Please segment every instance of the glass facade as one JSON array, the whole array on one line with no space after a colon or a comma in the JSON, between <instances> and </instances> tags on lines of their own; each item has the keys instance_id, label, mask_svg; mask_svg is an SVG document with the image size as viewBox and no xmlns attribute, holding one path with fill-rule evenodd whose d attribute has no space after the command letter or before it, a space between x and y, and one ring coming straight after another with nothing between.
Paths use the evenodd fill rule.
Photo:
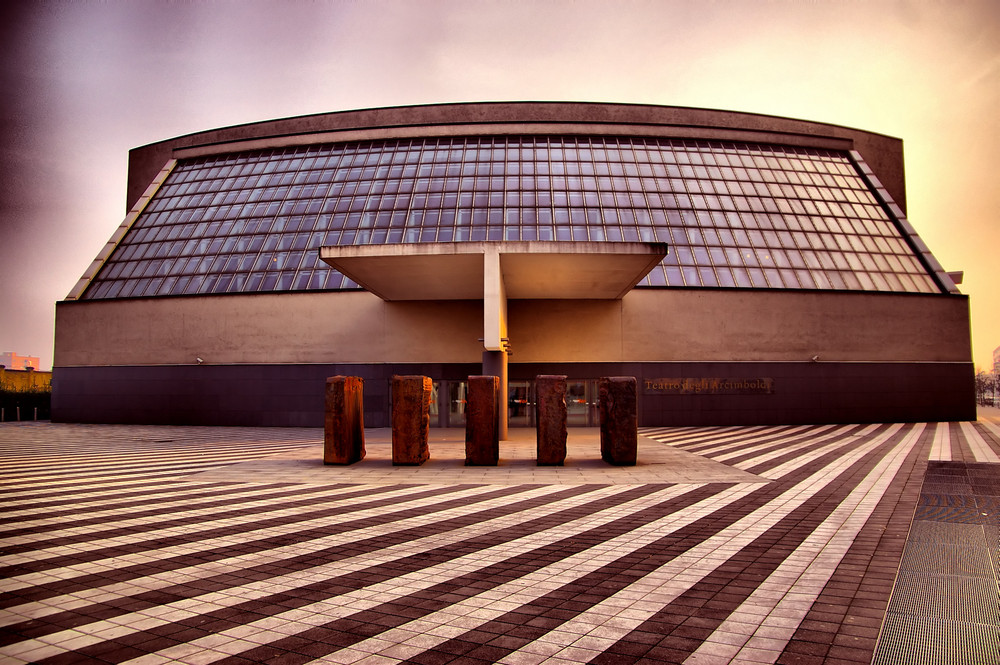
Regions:
<instances>
[{"instance_id":1,"label":"glass facade","mask_svg":"<svg viewBox=\"0 0 1000 665\"><path fill-rule=\"evenodd\" d=\"M319 260L318 247L329 245L478 241L657 241L669 243L668 255L639 286L808 289L936 293L942 292L846 153L776 146L624 137L501 136L412 139L307 146L180 160L83 294L85 299L196 294L344 289L358 286Z\"/></svg>"}]
</instances>

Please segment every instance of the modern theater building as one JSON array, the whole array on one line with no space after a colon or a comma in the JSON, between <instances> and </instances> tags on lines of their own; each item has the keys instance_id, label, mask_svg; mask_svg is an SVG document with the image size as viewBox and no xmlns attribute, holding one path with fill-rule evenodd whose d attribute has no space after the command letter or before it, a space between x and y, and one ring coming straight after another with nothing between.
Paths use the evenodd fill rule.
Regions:
<instances>
[{"instance_id":1,"label":"modern theater building","mask_svg":"<svg viewBox=\"0 0 1000 665\"><path fill-rule=\"evenodd\" d=\"M386 108L295 117L200 132L136 148L130 152L126 218L67 298L57 304L52 419L78 422L321 426L325 377L344 373L365 379L365 425L388 426L391 375L424 374L435 380L434 424L463 426L466 378L483 373L505 377L510 426L533 424L533 379L542 373L568 376L570 425L596 425L596 381L604 375L637 377L640 425L771 424L975 419L968 301L907 222L902 141L840 126L743 113L658 106L578 103L480 103Z\"/></svg>"}]
</instances>

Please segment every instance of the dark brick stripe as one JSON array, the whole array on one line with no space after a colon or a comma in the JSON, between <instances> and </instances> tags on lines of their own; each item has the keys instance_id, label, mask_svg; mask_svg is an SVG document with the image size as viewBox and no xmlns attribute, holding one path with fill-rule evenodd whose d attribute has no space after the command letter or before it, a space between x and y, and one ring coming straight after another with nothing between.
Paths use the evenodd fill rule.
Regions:
<instances>
[{"instance_id":1,"label":"dark brick stripe","mask_svg":"<svg viewBox=\"0 0 1000 665\"><path fill-rule=\"evenodd\" d=\"M744 469L751 473L758 474L762 474L778 467L788 462L795 460L812 451L794 450L772 459ZM860 437L855 437L849 433L845 433L848 439L853 438L860 438L865 441L869 441L881 435L892 426L889 424L883 424L867 434ZM823 443L823 446L837 445L836 440L832 439ZM864 426L858 426L858 429L854 433L864 428ZM904 425L903 429L904 431L908 428Z\"/></svg>"},{"instance_id":2,"label":"dark brick stripe","mask_svg":"<svg viewBox=\"0 0 1000 665\"><path fill-rule=\"evenodd\" d=\"M490 622L438 646L431 650L450 653L502 632L506 623L521 626L516 636L507 631L505 647L495 644L470 650L464 655L495 661L538 638L696 546L773 500L808 476L876 437L877 431L840 449L831 451L780 479L755 491L739 500L615 561ZM620 651L636 650L649 637L638 634L649 631L636 629L631 638L618 641ZM865 462L873 465L898 442L889 441L869 453L851 469ZM777 543L770 531L757 539L759 543ZM615 658L622 657L624 662L630 662L628 653L617 653L604 662L616 662ZM763 578L748 585L747 593L752 592ZM680 609L680 616L690 616L690 610ZM845 473L837 478L851 477ZM777 564L785 558L780 555Z\"/></svg>"},{"instance_id":3,"label":"dark brick stripe","mask_svg":"<svg viewBox=\"0 0 1000 665\"><path fill-rule=\"evenodd\" d=\"M191 632L186 641L231 628L235 616L239 624L255 620L279 607L287 610L327 599L454 559L463 555L537 533L575 519L640 498L650 491L649 486L640 486L615 495L525 521L514 526L403 557L391 563L377 565L198 616L179 624L198 630L199 634ZM349 545L334 546L308 556L283 560L277 564L263 564L241 572L239 581L227 574L199 581L194 585L179 585L130 597L121 603L108 603L89 611L66 612L44 618L45 627L29 621L10 627L27 639L146 608L229 588L242 584L373 552L405 542L467 527L480 522L538 508L551 503L593 492L603 486L583 485L568 487L555 493L524 499L507 505L360 541ZM142 645L175 633L180 626L172 624L117 639L115 643ZM99 645L80 650L83 655L92 655ZM512 486L522 492L536 486ZM110 613L113 605L118 611Z\"/></svg>"},{"instance_id":4,"label":"dark brick stripe","mask_svg":"<svg viewBox=\"0 0 1000 665\"><path fill-rule=\"evenodd\" d=\"M184 446L173 443L167 448L145 449L129 442L126 450L119 446L105 449L89 447L82 453L67 452L65 449L53 450L51 454L42 456L26 456L19 450L11 450L8 454L17 456L21 463L8 465L0 464L0 477L11 471L19 469L23 471L26 463L30 474L52 472L67 468L79 470L96 464L102 467L114 468L131 464L141 464L156 463L161 460L170 461L181 458L245 456L251 455L257 458L262 454L287 452L299 448L313 446L318 444L288 444L271 442L256 444L245 444L233 443L225 445L196 444ZM110 454L118 457L122 461L109 461ZM127 456L122 456L123 449L127 451Z\"/></svg>"},{"instance_id":5,"label":"dark brick stripe","mask_svg":"<svg viewBox=\"0 0 1000 665\"><path fill-rule=\"evenodd\" d=\"M110 490L117 486L131 487L141 482L155 483L161 485L166 482L183 482L187 477L231 465L230 461L216 464L186 464L174 469L164 469L153 472L145 472L128 475L119 473L111 475L91 475L84 480L69 482L54 481L50 479L42 482L58 483L59 492L42 492L35 494L29 493L33 491L37 492L39 483L33 483L7 491L0 489L0 496L5 496L4 500L20 500L34 496L44 497L59 496L67 492L89 491L93 488L104 491Z\"/></svg>"},{"instance_id":6,"label":"dark brick stripe","mask_svg":"<svg viewBox=\"0 0 1000 665\"><path fill-rule=\"evenodd\" d=\"M27 460L9 470L0 467L0 482L22 481L30 482L62 476L76 477L82 474L105 473L121 469L140 471L177 465L230 463L250 459L258 459L263 455L287 452L316 444L230 446L214 448L196 445L185 448L173 446L169 449L144 452L129 444L126 455L122 455L122 447L98 452L88 448L87 455L67 454L65 450L54 453L53 457L58 456L58 461L32 465ZM10 455L16 455L21 459L20 451L11 451Z\"/></svg>"},{"instance_id":7,"label":"dark brick stripe","mask_svg":"<svg viewBox=\"0 0 1000 665\"><path fill-rule=\"evenodd\" d=\"M82 515L102 511L120 511L98 518L105 522L116 517L143 516L149 512L123 512L129 508L181 501L194 501L250 492L265 493L272 490L290 490L285 494L293 496L306 492L326 491L336 488L350 487L350 484L336 484L328 486L304 487L289 483L271 483L249 486L244 483L183 484L175 487L166 487L158 482L154 491L146 490L124 493L115 493L114 497L104 496L79 497L60 501L34 502L0 511L14 513L0 518L0 525L11 525L41 519L49 519ZM12 529L0 532L0 537L9 537L28 534L32 531ZM282 492L264 495L270 497L283 496ZM82 522L76 519L73 526L79 526ZM119 500L131 497L139 497L132 500ZM56 509L64 506L72 506L62 510ZM44 528L52 529L51 524Z\"/></svg>"},{"instance_id":8,"label":"dark brick stripe","mask_svg":"<svg viewBox=\"0 0 1000 665\"><path fill-rule=\"evenodd\" d=\"M111 452L120 453L124 444L131 451L143 452L227 449L236 448L241 449L251 446L262 448L278 446L301 446L322 444L323 437L321 429L308 429L300 431L286 428L262 429L255 431L256 436L247 436L247 430L209 426L197 428L177 428L169 426L153 426L147 431L132 425L121 426L121 431L116 431L112 428L96 427L85 436L83 431L64 424L58 424L43 431L31 432L37 437L20 436L14 447L0 443L0 450L17 450L17 446L31 445L19 456L28 459L43 458L62 455L82 457L94 451L105 453ZM85 449L77 445L70 449L51 444L50 439L53 431L77 441L85 441Z\"/></svg>"},{"instance_id":9,"label":"dark brick stripe","mask_svg":"<svg viewBox=\"0 0 1000 665\"><path fill-rule=\"evenodd\" d=\"M379 515L296 532L294 536L279 534L245 542L214 547L192 554L170 556L153 563L136 564L108 572L86 575L0 594L0 608L36 601L82 590L152 575L193 565L263 551L306 539L327 537L415 516L432 514L444 510L515 493L520 486L511 486L472 497L465 497L421 507L406 507ZM0 569L0 576L6 577L131 554L175 546L180 542L176 534L151 541L109 547ZM302 521L299 515L278 517L268 520L216 528L187 536L184 540L190 542L237 535L248 529L255 530L264 527L284 526ZM390 497L351 506L339 506L311 513L311 519L385 507L395 507L402 497ZM408 501L440 496L471 488L477 485L456 485L431 488L409 495Z\"/></svg>"},{"instance_id":10,"label":"dark brick stripe","mask_svg":"<svg viewBox=\"0 0 1000 665\"><path fill-rule=\"evenodd\" d=\"M6 555L22 553L128 535L132 536L178 526L201 525L208 519L205 515L189 515L140 524L114 526L114 522L121 520L125 521L165 515L183 515L191 511L218 508L220 517L224 513L226 518L245 517L283 510L301 508L376 494L400 488L392 486L368 487L337 495L301 497L305 494L328 493L338 488L347 489L353 486L341 484L326 486L301 487L265 495L262 488L253 487L254 493L239 497L225 496L236 491L247 493L250 488L246 485L218 495L224 498L200 503L187 503L181 508L170 506L142 511L96 516L89 519L80 519L88 511L68 511L68 515L77 515L68 526L76 528L109 524L106 528L85 533L60 536L4 547L2 552ZM52 523L0 533L0 537L8 538L52 531ZM240 508L241 504L280 499L284 497L300 497L278 505L270 504L254 507ZM188 496L180 496L172 499L166 498L159 501L190 501ZM312 513L303 513L296 521L307 520ZM328 508L317 514L325 517L332 510ZM5 575L5 569L0 566L0 575ZM195 532L194 537L204 540Z\"/></svg>"},{"instance_id":11,"label":"dark brick stripe","mask_svg":"<svg viewBox=\"0 0 1000 665\"><path fill-rule=\"evenodd\" d=\"M53 447L42 453L34 455L20 447L11 448L6 451L26 461L37 460L58 460L44 463L53 465L65 463L72 459L76 464L103 460L110 454L120 454L126 450L129 457L135 459L149 458L154 459L164 456L172 457L196 454L203 451L207 454L225 453L229 454L253 451L260 453L285 451L322 444L322 434L314 441L284 441L267 439L262 441L241 441L227 440L182 442L175 439L167 441L160 445L142 445L142 441L132 438L127 438L110 443L106 440L92 439L71 450L61 447ZM21 442L19 446L28 445L28 442Z\"/></svg>"},{"instance_id":12,"label":"dark brick stripe","mask_svg":"<svg viewBox=\"0 0 1000 665\"><path fill-rule=\"evenodd\" d=\"M741 463L762 457L776 451L785 450L793 446L797 446L815 442L824 437L828 437L836 433L837 428L813 434L806 434L790 439L780 440L766 448L750 452L744 455L720 461L728 465L735 466ZM856 425L845 430L836 436L849 437L863 429L863 425ZM796 458L802 455L802 450L789 450L785 455L779 458L785 461ZM826 441L823 445L831 444L836 440L832 438ZM765 462L757 467L764 469L763 465L770 464L770 462Z\"/></svg>"},{"instance_id":13,"label":"dark brick stripe","mask_svg":"<svg viewBox=\"0 0 1000 665\"><path fill-rule=\"evenodd\" d=\"M203 470L226 466L249 460L259 459L259 455L248 453L207 458L193 455L189 458L173 458L154 463L138 464L134 461L120 464L103 464L83 470L74 466L67 466L44 473L21 473L15 478L4 479L0 476L0 492L8 494L20 487L31 487L41 482L57 482L61 478L82 478L91 479L96 477L117 476L146 476L157 475L169 472L181 472L185 475L195 474Z\"/></svg>"},{"instance_id":14,"label":"dark brick stripe","mask_svg":"<svg viewBox=\"0 0 1000 665\"><path fill-rule=\"evenodd\" d=\"M778 665L819 665L835 659L858 662L856 648L870 649L862 662L870 663L884 614L902 555L911 521L919 496L922 481L937 427L948 427L947 423L930 424L909 453L868 520L856 537L777 661Z\"/></svg>"},{"instance_id":15,"label":"dark brick stripe","mask_svg":"<svg viewBox=\"0 0 1000 665\"><path fill-rule=\"evenodd\" d=\"M692 440L689 436L669 437L661 438L655 435L647 435L648 437L684 451L700 454L710 458L715 448L745 441L762 435L763 430L749 431L741 430L735 435L727 431L707 431L696 439ZM781 428L783 432L789 428ZM768 433L767 437L773 436Z\"/></svg>"},{"instance_id":16,"label":"dark brick stripe","mask_svg":"<svg viewBox=\"0 0 1000 665\"><path fill-rule=\"evenodd\" d=\"M207 491L217 488L232 488L238 492L241 487L246 490L246 483L230 482L192 482L159 480L151 483L133 485L131 491L119 491L118 487L109 492L97 493L93 490L84 488L59 492L35 494L27 494L22 498L10 498L0 506L0 515L13 514L12 518L0 517L0 523L20 521L22 511L52 509L64 506L76 506L94 503L105 503L116 506L116 501L124 499L136 498L136 503L143 504L141 497L152 497L157 495L174 493L188 489L192 491L202 490ZM294 487L294 483L269 483L269 487ZM28 514L25 518L30 519L32 515ZM20 502L12 505L13 501Z\"/></svg>"},{"instance_id":17,"label":"dark brick stripe","mask_svg":"<svg viewBox=\"0 0 1000 665\"><path fill-rule=\"evenodd\" d=\"M645 658L681 662L693 653L782 563L800 545L822 524L883 458L898 446L911 430L904 429L853 464L774 525L621 639L602 656L592 660L595 664L620 663L636 663ZM649 644L649 650L641 654L620 652L636 650L635 644ZM649 635L657 635L660 639L655 643L649 643Z\"/></svg>"},{"instance_id":18,"label":"dark brick stripe","mask_svg":"<svg viewBox=\"0 0 1000 665\"><path fill-rule=\"evenodd\" d=\"M975 461L975 457L958 422L952 422L947 424L949 425L952 450L952 459L956 461L962 461L971 462Z\"/></svg>"},{"instance_id":19,"label":"dark brick stripe","mask_svg":"<svg viewBox=\"0 0 1000 665\"><path fill-rule=\"evenodd\" d=\"M788 431L791 427L783 427L765 434L761 432L752 432L739 436L719 436L710 443L682 447L685 451L699 454L712 459L719 455L731 452L734 448L731 444L744 442L754 446L772 442L784 442L786 446L791 442L798 439L799 435L793 435L789 436Z\"/></svg>"},{"instance_id":20,"label":"dark brick stripe","mask_svg":"<svg viewBox=\"0 0 1000 665\"><path fill-rule=\"evenodd\" d=\"M59 536L46 540L6 546L2 551L6 556L122 536L134 536L154 531L151 540L131 542L128 546L112 546L71 554L40 559L31 563L0 567L0 577L10 577L119 556L136 552L158 549L176 544L176 536L171 535L155 537L155 532L172 527L202 525L206 519L204 515L187 516L135 525L112 526L104 530L66 536ZM249 528L255 529L269 528L340 515L389 504L400 499L378 499L346 508L328 504L384 493L399 487L387 486L351 490L339 496L301 498L276 507L270 504L253 507L239 508L239 504L259 501L259 497L248 496L238 501L229 501L224 504L226 518L251 517L286 509L305 508L320 504L322 509L293 515L283 515L246 523L241 527L228 526L207 528L191 532L184 537L187 542L203 540L232 535L234 529ZM149 516L177 514L175 508L167 507L152 511ZM437 495L441 490L428 490L421 494L415 494L411 500Z\"/></svg>"},{"instance_id":21,"label":"dark brick stripe","mask_svg":"<svg viewBox=\"0 0 1000 665\"><path fill-rule=\"evenodd\" d=\"M0 508L0 513L21 511L26 507L44 506L47 500L55 499L54 505L73 505L89 501L108 501L108 498L154 495L166 492L174 492L189 487L237 486L246 488L247 484L239 482L216 482L210 483L181 480L174 478L132 478L119 481L97 480L85 483L79 483L79 487L52 492L42 492L35 494L24 492L13 498L7 497L4 502L15 500L24 503L6 508ZM83 494L91 494L96 496L80 496Z\"/></svg>"}]
</instances>

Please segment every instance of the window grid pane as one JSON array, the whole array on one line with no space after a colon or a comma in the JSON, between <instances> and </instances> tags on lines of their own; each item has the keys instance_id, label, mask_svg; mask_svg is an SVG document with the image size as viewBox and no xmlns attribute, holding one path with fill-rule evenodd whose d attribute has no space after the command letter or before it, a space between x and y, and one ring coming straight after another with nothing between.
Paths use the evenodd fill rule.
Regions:
<instances>
[{"instance_id":1,"label":"window grid pane","mask_svg":"<svg viewBox=\"0 0 1000 665\"><path fill-rule=\"evenodd\" d=\"M387 141L288 148L180 161L83 296L90 299L208 293L359 288L317 258L319 246L472 240L657 241L669 243L669 256L639 285L937 292L938 288L844 153L776 146L620 137L462 137Z\"/></svg>"}]
</instances>

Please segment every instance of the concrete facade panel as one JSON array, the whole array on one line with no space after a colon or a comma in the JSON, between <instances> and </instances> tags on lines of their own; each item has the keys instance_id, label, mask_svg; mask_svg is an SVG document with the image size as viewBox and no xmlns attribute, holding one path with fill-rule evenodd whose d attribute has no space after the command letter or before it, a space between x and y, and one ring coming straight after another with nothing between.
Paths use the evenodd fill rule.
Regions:
<instances>
[{"instance_id":1,"label":"concrete facade panel","mask_svg":"<svg viewBox=\"0 0 1000 665\"><path fill-rule=\"evenodd\" d=\"M634 290L622 300L622 343L627 359L645 361L807 361L818 355L818 361L942 361L967 362L971 357L971 339L967 298L887 294L717 290L694 289L688 290Z\"/></svg>"},{"instance_id":2,"label":"concrete facade panel","mask_svg":"<svg viewBox=\"0 0 1000 665\"><path fill-rule=\"evenodd\" d=\"M886 294L708 290L638 289L619 301L577 300L509 301L509 334L517 362L741 361L844 361L967 362L972 355L967 298ZM58 366L178 364L217 364L384 363L399 362L476 363L482 358L483 301L385 302L364 291L214 296L58 303L54 364Z\"/></svg>"},{"instance_id":3,"label":"concrete facade panel","mask_svg":"<svg viewBox=\"0 0 1000 665\"><path fill-rule=\"evenodd\" d=\"M620 362L626 359L627 351L622 345L622 300L510 300L508 304L508 329L515 362Z\"/></svg>"},{"instance_id":4,"label":"concrete facade panel","mask_svg":"<svg viewBox=\"0 0 1000 665\"><path fill-rule=\"evenodd\" d=\"M443 363L466 362L481 362L483 329L483 301L412 301L384 303L385 319L385 354L382 358L389 362L432 362ZM341 355L340 362L353 362L353 358L346 358Z\"/></svg>"},{"instance_id":5,"label":"concrete facade panel","mask_svg":"<svg viewBox=\"0 0 1000 665\"><path fill-rule=\"evenodd\" d=\"M233 296L208 296L58 303L54 363L59 366L103 365L198 364L197 357L209 364L254 363L377 362L474 362L481 357L482 304L461 301L421 303L386 303L368 292L350 291L335 293L262 294Z\"/></svg>"}]
</instances>

